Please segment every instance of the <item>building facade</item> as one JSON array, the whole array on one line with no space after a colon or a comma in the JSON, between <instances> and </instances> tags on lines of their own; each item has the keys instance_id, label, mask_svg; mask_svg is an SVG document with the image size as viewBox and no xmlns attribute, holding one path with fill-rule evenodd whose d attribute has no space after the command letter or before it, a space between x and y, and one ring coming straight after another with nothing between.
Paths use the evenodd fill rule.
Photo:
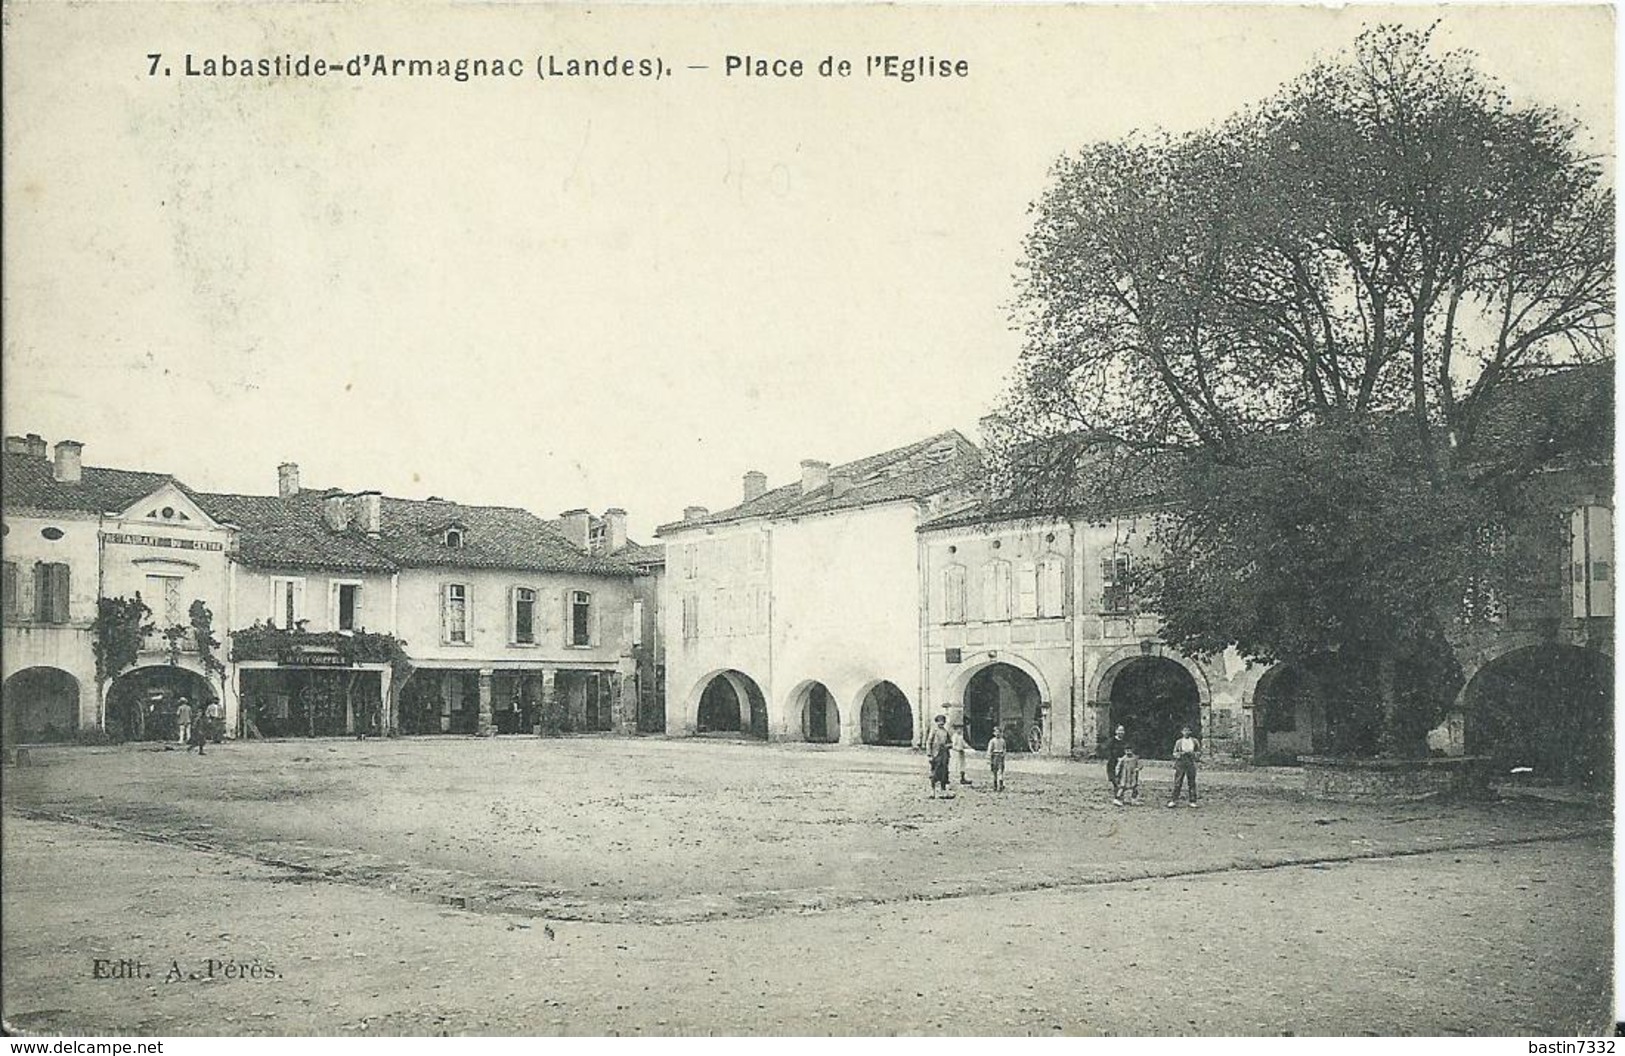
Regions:
<instances>
[{"instance_id":1,"label":"building facade","mask_svg":"<svg viewBox=\"0 0 1625 1056\"><path fill-rule=\"evenodd\" d=\"M1093 755L1121 723L1142 755L1166 758L1182 724L1194 727L1212 755L1235 760L1288 763L1330 748L1327 710L1304 673L1287 664L1253 665L1232 650L1206 661L1185 656L1159 639L1159 620L1133 597L1131 571L1153 553L1153 516L1010 517L984 504L933 518L920 530L923 693L945 708L964 708L973 745L981 746L996 723L1016 748L1034 745L1051 754ZM1613 469L1611 459L1598 455L1569 459L1539 476L1527 514L1514 523L1484 526L1478 538L1462 542L1476 554L1473 573L1449 625L1446 664L1460 671L1445 721L1427 737L1436 754L1491 754L1565 777L1600 770L1611 753L1613 709ZM1511 389L1487 415L1485 431L1499 430L1505 443L1541 445L1542 415L1519 412L1519 404L1573 408L1604 398L1611 418L1611 379L1592 368L1560 372ZM1559 399L1528 386L1564 386Z\"/></svg>"},{"instance_id":2,"label":"building facade","mask_svg":"<svg viewBox=\"0 0 1625 1056\"><path fill-rule=\"evenodd\" d=\"M234 707L228 680L199 651L196 625L200 620L210 636L223 640L229 611L229 555L234 546L235 528L208 515L173 477L82 465L82 444L61 440L48 457L43 438L7 437L3 456L4 600L0 621L6 743L71 740L97 730L123 737L173 736L173 710L183 696L197 712L213 700ZM92 631L101 598L139 598L150 611L140 623L149 629L135 644L134 662L108 679L98 681Z\"/></svg>"},{"instance_id":3,"label":"building facade","mask_svg":"<svg viewBox=\"0 0 1625 1056\"><path fill-rule=\"evenodd\" d=\"M68 740L100 732L118 739L158 739L175 734L175 709L184 699L196 712L219 700L229 734L256 736L636 730L639 725L637 580L654 576L589 540L590 519L545 521L524 510L301 487L294 463L280 466L277 495L199 493L166 475L82 466L80 444L64 440L49 458L43 438L9 437L4 468L4 707L6 744ZM93 647L98 607L122 599L147 606L135 662L99 684ZM659 555L643 550L645 569Z\"/></svg>"},{"instance_id":4,"label":"building facade","mask_svg":"<svg viewBox=\"0 0 1625 1056\"><path fill-rule=\"evenodd\" d=\"M769 490L763 473L746 473L740 504L717 513L691 506L682 521L660 527L666 562L661 604L667 662L667 731L675 735L742 734L760 739L907 745L917 742L929 712L921 682L918 527L923 519L968 500L978 452L962 435L950 431L898 449L832 468L826 462L806 460L800 482Z\"/></svg>"}]
</instances>

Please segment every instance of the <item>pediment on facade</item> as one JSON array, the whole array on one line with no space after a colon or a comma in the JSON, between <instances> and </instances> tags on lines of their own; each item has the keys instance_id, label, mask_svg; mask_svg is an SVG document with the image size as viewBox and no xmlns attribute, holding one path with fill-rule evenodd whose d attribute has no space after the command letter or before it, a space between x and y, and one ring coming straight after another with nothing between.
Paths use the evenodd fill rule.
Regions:
<instances>
[{"instance_id":1,"label":"pediment on facade","mask_svg":"<svg viewBox=\"0 0 1625 1056\"><path fill-rule=\"evenodd\" d=\"M178 487L171 484L159 488L133 503L118 514L121 520L147 522L156 525L197 529L220 529L226 527L207 514Z\"/></svg>"}]
</instances>

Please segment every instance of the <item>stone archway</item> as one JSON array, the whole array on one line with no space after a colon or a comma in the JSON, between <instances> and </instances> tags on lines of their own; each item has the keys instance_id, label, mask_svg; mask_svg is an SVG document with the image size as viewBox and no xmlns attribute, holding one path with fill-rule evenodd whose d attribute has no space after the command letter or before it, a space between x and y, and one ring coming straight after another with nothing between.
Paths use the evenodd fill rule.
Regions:
<instances>
[{"instance_id":1,"label":"stone archway","mask_svg":"<svg viewBox=\"0 0 1625 1056\"><path fill-rule=\"evenodd\" d=\"M1026 671L1011 664L996 662L981 667L965 683L962 699L967 739L973 750L984 750L995 726L1004 729L1008 749L1013 752L1026 752L1034 749L1032 731L1041 721L1042 697L1039 685Z\"/></svg>"},{"instance_id":2,"label":"stone archway","mask_svg":"<svg viewBox=\"0 0 1625 1056\"><path fill-rule=\"evenodd\" d=\"M72 741L76 737L80 720L80 683L73 676L57 668L40 666L22 669L7 678L0 690L0 711L3 715L3 729L0 738L7 745Z\"/></svg>"},{"instance_id":3,"label":"stone archway","mask_svg":"<svg viewBox=\"0 0 1625 1056\"><path fill-rule=\"evenodd\" d=\"M1127 660L1111 673L1108 722L1110 730L1124 725L1128 741L1143 758L1168 759L1182 726L1189 726L1200 735L1202 696L1196 680L1183 664L1171 658L1151 655Z\"/></svg>"},{"instance_id":4,"label":"stone archway","mask_svg":"<svg viewBox=\"0 0 1625 1056\"><path fill-rule=\"evenodd\" d=\"M787 714L799 717L800 736L808 742L832 744L840 741L841 718L838 704L827 686L817 681L807 681L791 692Z\"/></svg>"},{"instance_id":5,"label":"stone archway","mask_svg":"<svg viewBox=\"0 0 1625 1056\"><path fill-rule=\"evenodd\" d=\"M1463 717L1466 753L1491 756L1502 771L1528 766L1534 781L1600 787L1612 781L1614 700L1612 660L1599 650L1555 643L1545 643L1511 650L1479 667L1458 698Z\"/></svg>"},{"instance_id":6,"label":"stone archway","mask_svg":"<svg viewBox=\"0 0 1625 1056\"><path fill-rule=\"evenodd\" d=\"M1298 665L1282 663L1273 666L1260 677L1252 695L1254 761L1263 764L1293 764L1300 755L1318 754L1326 749L1327 719L1325 706L1313 678Z\"/></svg>"},{"instance_id":7,"label":"stone archway","mask_svg":"<svg viewBox=\"0 0 1625 1056\"><path fill-rule=\"evenodd\" d=\"M218 699L218 693L202 675L187 668L169 665L149 665L128 670L118 676L109 687L107 699L108 733L116 739L160 741L176 739L175 712L182 697L186 698L195 716L199 716L208 703Z\"/></svg>"},{"instance_id":8,"label":"stone archway","mask_svg":"<svg viewBox=\"0 0 1625 1056\"><path fill-rule=\"evenodd\" d=\"M755 680L738 670L729 669L714 672L698 681L691 695L690 713L693 731L697 734L733 734L763 740L768 738L768 723L766 699Z\"/></svg>"},{"instance_id":9,"label":"stone archway","mask_svg":"<svg viewBox=\"0 0 1625 1056\"><path fill-rule=\"evenodd\" d=\"M889 681L879 681L860 695L860 739L863 744L902 747L912 747L914 735L913 710L908 698L899 687Z\"/></svg>"}]
</instances>

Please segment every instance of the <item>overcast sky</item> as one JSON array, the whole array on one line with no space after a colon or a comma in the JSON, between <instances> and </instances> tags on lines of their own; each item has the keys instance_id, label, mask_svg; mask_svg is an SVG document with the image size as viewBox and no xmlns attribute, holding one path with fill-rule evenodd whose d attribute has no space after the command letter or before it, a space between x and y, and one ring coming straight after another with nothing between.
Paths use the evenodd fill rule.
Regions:
<instances>
[{"instance_id":1,"label":"overcast sky","mask_svg":"<svg viewBox=\"0 0 1625 1056\"><path fill-rule=\"evenodd\" d=\"M4 431L83 440L87 464L167 471L204 490L273 492L278 461L298 461L305 484L524 506L547 516L571 507L626 506L638 537L697 502L717 509L738 502L741 473L760 467L775 485L795 478L801 458L845 461L955 427L974 438L1020 348L1006 315L1028 208L1058 153L1138 128L1203 126L1269 94L1319 55L1347 47L1366 21L1442 22L1439 44L1474 49L1517 98L1558 105L1586 123L1599 153L1613 154L1613 20L1605 8L1296 9L1292 8L609 9L69 5L8 4L5 59ZM678 70L667 80L469 82L208 80L181 76L185 51L198 56L509 56L660 57ZM887 52L968 59L970 78L904 83L815 77L819 58ZM810 72L795 82L723 77L726 53L803 58ZM148 77L147 52L161 52L173 76Z\"/></svg>"}]
</instances>

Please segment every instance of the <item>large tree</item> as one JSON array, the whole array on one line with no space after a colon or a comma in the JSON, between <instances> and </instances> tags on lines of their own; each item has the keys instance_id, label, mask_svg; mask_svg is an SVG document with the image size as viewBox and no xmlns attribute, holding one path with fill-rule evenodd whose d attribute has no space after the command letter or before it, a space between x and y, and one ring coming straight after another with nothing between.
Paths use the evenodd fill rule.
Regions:
<instances>
[{"instance_id":1,"label":"large tree","mask_svg":"<svg viewBox=\"0 0 1625 1056\"><path fill-rule=\"evenodd\" d=\"M1146 581L1169 640L1198 654L1233 646L1260 660L1338 657L1338 667L1377 701L1383 745L1399 750L1416 740L1401 712L1406 680L1442 633L1445 600L1456 594L1476 527L1497 522L1529 501L1522 485L1566 450L1597 438L1597 417L1579 413L1585 427L1548 431L1539 444L1513 443L1484 426L1510 385L1542 371L1612 355L1613 198L1574 123L1550 108L1513 101L1463 54L1434 54L1428 30L1368 29L1348 53L1319 63L1276 96L1212 129L1092 145L1057 162L1026 242L1018 310L1028 337L1016 376L992 431L997 485L1018 509L1163 508L1162 557Z\"/></svg>"}]
</instances>

